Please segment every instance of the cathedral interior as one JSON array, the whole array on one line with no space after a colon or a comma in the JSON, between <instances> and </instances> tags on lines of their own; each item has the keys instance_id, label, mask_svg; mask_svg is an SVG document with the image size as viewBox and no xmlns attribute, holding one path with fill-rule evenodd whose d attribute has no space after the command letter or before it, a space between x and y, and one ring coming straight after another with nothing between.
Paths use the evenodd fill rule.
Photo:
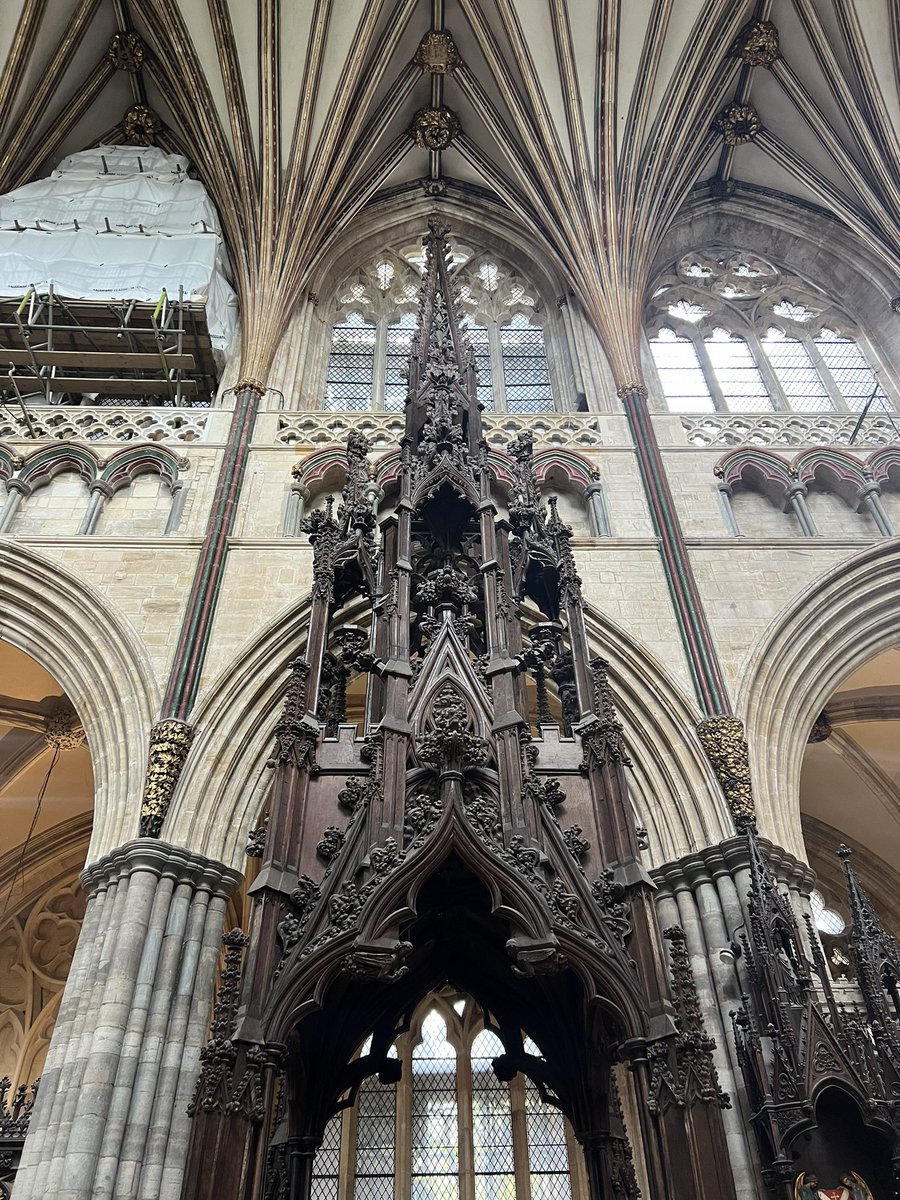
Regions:
<instances>
[{"instance_id":1,"label":"cathedral interior","mask_svg":"<svg viewBox=\"0 0 900 1200\"><path fill-rule=\"evenodd\" d=\"M0 40L0 1200L898 1200L900 1193L900 337L900 5L880 0L5 0Z\"/></svg>"}]
</instances>

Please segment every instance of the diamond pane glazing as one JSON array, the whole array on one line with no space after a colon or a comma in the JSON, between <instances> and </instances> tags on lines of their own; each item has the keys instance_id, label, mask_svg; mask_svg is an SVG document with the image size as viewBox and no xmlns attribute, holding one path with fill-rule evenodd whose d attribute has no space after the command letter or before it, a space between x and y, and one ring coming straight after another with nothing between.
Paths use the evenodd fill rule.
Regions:
<instances>
[{"instance_id":1,"label":"diamond pane glazing","mask_svg":"<svg viewBox=\"0 0 900 1200\"><path fill-rule=\"evenodd\" d=\"M715 407L695 347L689 338L676 336L671 330L663 329L657 337L650 340L650 346L668 409L673 411L686 412L712 412Z\"/></svg>"},{"instance_id":2,"label":"diamond pane glazing","mask_svg":"<svg viewBox=\"0 0 900 1200\"><path fill-rule=\"evenodd\" d=\"M749 345L743 338L733 336L724 330L716 330L713 336L706 340L706 346L713 369L724 399L729 409L737 411L753 411L770 410L774 407Z\"/></svg>"},{"instance_id":3,"label":"diamond pane glazing","mask_svg":"<svg viewBox=\"0 0 900 1200\"><path fill-rule=\"evenodd\" d=\"M543 1101L535 1084L526 1077L525 1084L525 1103L529 1161L531 1176L532 1200L570 1200L571 1194L568 1151L565 1129L565 1119L559 1111Z\"/></svg>"},{"instance_id":4,"label":"diamond pane glazing","mask_svg":"<svg viewBox=\"0 0 900 1200\"><path fill-rule=\"evenodd\" d=\"M387 411L403 411L407 393L407 379L409 359L416 326L416 316L411 313L405 313L397 324L389 325L387 330L386 347L384 406Z\"/></svg>"},{"instance_id":5,"label":"diamond pane glazing","mask_svg":"<svg viewBox=\"0 0 900 1200\"><path fill-rule=\"evenodd\" d=\"M497 1079L492 1066L492 1059L503 1053L502 1041L493 1033L485 1029L474 1040L471 1053L472 1087L472 1121L474 1152L475 1192L477 1200L515 1200L515 1185L512 1119L509 1085Z\"/></svg>"},{"instance_id":6,"label":"diamond pane glazing","mask_svg":"<svg viewBox=\"0 0 900 1200\"><path fill-rule=\"evenodd\" d=\"M430 1012L423 1023L421 1042L412 1053L412 1195L415 1200L457 1200L459 1192L458 1124L455 1051L447 1040L445 1023L437 1012Z\"/></svg>"},{"instance_id":7,"label":"diamond pane glazing","mask_svg":"<svg viewBox=\"0 0 900 1200\"><path fill-rule=\"evenodd\" d=\"M779 333L773 332L762 339L762 346L791 408L800 411L832 411L834 406L814 364L807 348L801 341L785 337Z\"/></svg>"},{"instance_id":8,"label":"diamond pane glazing","mask_svg":"<svg viewBox=\"0 0 900 1200\"><path fill-rule=\"evenodd\" d=\"M340 1163L340 1154L342 1123L342 1114L337 1114L329 1120L326 1126L322 1142L313 1164L311 1196L313 1200L337 1200Z\"/></svg>"},{"instance_id":9,"label":"diamond pane glazing","mask_svg":"<svg viewBox=\"0 0 900 1200\"><path fill-rule=\"evenodd\" d=\"M371 407L376 332L374 325L366 322L356 314L351 314L344 323L334 327L325 388L324 409L335 411L368 411Z\"/></svg>"},{"instance_id":10,"label":"diamond pane glazing","mask_svg":"<svg viewBox=\"0 0 900 1200\"><path fill-rule=\"evenodd\" d=\"M554 405L545 348L543 330L539 327L530 325L525 317L518 313L510 323L500 329L500 342L508 412L521 414L531 412L554 411Z\"/></svg>"},{"instance_id":11,"label":"diamond pane glazing","mask_svg":"<svg viewBox=\"0 0 900 1200\"><path fill-rule=\"evenodd\" d=\"M891 406L876 377L857 343L852 340L840 337L831 331L823 330L815 342L831 374L843 400L852 411L860 412L874 392L874 397L869 412L890 411Z\"/></svg>"}]
</instances>

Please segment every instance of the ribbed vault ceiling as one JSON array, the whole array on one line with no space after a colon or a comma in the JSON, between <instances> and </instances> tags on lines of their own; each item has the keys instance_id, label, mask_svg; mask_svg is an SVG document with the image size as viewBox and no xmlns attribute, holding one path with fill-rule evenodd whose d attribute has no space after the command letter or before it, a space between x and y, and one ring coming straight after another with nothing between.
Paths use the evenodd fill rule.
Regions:
<instances>
[{"instance_id":1,"label":"ribbed vault ceiling","mask_svg":"<svg viewBox=\"0 0 900 1200\"><path fill-rule=\"evenodd\" d=\"M106 139L123 140L122 115L134 103L146 103L162 120L154 140L191 158L218 205L243 305L242 376L263 380L283 329L321 255L367 201L380 191L433 176L489 191L517 213L557 263L602 338L619 385L640 381L639 320L654 255L689 193L699 185L724 198L733 186L778 190L824 208L854 229L894 269L900 265L898 34L900 7L892 0L445 0L143 0L6 0L0 35L0 191L37 176L66 152ZM414 143L409 130L419 109L446 105L461 127L439 157ZM423 35L433 28L450 31L461 61L450 74L436 75L413 61ZM106 56L114 32L137 31L146 50L138 72L117 69ZM773 22L778 42L765 27L744 55L734 51L749 20ZM715 119L731 104L740 108L724 126Z\"/></svg>"}]
</instances>

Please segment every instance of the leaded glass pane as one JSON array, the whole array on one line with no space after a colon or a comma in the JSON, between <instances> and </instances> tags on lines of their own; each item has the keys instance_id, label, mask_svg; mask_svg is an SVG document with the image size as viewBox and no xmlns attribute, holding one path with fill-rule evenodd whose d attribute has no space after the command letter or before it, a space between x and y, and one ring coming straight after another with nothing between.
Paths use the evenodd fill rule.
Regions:
<instances>
[{"instance_id":1,"label":"leaded glass pane","mask_svg":"<svg viewBox=\"0 0 900 1200\"><path fill-rule=\"evenodd\" d=\"M381 1084L376 1076L369 1076L360 1086L357 1098L356 1161L355 1200L392 1200L394 1188L394 1155L396 1131L395 1105L397 1099L395 1086Z\"/></svg>"},{"instance_id":2,"label":"leaded glass pane","mask_svg":"<svg viewBox=\"0 0 900 1200\"><path fill-rule=\"evenodd\" d=\"M493 411L493 385L489 333L487 328L472 324L466 324L466 333L474 354L477 380L477 399L485 411Z\"/></svg>"},{"instance_id":3,"label":"leaded glass pane","mask_svg":"<svg viewBox=\"0 0 900 1200\"><path fill-rule=\"evenodd\" d=\"M497 1079L492 1066L492 1059L504 1052L502 1042L493 1032L484 1029L474 1040L471 1053L472 1087L472 1121L474 1150L475 1194L476 1200L515 1200L515 1182L511 1108L508 1084Z\"/></svg>"},{"instance_id":4,"label":"leaded glass pane","mask_svg":"<svg viewBox=\"0 0 900 1200\"><path fill-rule=\"evenodd\" d=\"M447 1040L445 1023L437 1012L431 1011L422 1024L422 1040L412 1054L412 1200L458 1200L459 1191L458 1129L455 1050Z\"/></svg>"},{"instance_id":5,"label":"leaded glass pane","mask_svg":"<svg viewBox=\"0 0 900 1200\"><path fill-rule=\"evenodd\" d=\"M340 1153L342 1122L341 1114L337 1114L329 1120L326 1126L322 1142L314 1160L312 1176L311 1200L337 1200L340 1165Z\"/></svg>"},{"instance_id":6,"label":"leaded glass pane","mask_svg":"<svg viewBox=\"0 0 900 1200\"><path fill-rule=\"evenodd\" d=\"M808 349L802 341L787 337L777 330L772 330L760 341L791 409L802 411L831 411L834 407L826 388L813 362Z\"/></svg>"},{"instance_id":7,"label":"leaded glass pane","mask_svg":"<svg viewBox=\"0 0 900 1200\"><path fill-rule=\"evenodd\" d=\"M525 1082L525 1104L532 1200L571 1200L571 1183L569 1173L569 1162L564 1117L559 1111L543 1101L535 1084L526 1077Z\"/></svg>"},{"instance_id":8,"label":"leaded glass pane","mask_svg":"<svg viewBox=\"0 0 900 1200\"><path fill-rule=\"evenodd\" d=\"M507 406L509 413L528 413L554 410L554 405L545 348L543 331L540 327L531 325L522 314L517 314L510 323L500 329L500 341Z\"/></svg>"},{"instance_id":9,"label":"leaded glass pane","mask_svg":"<svg viewBox=\"0 0 900 1200\"><path fill-rule=\"evenodd\" d=\"M870 408L870 412L888 411L892 408L856 341L842 337L830 330L823 330L816 339L816 343L842 397L849 409L859 412L875 391L875 397Z\"/></svg>"},{"instance_id":10,"label":"leaded glass pane","mask_svg":"<svg viewBox=\"0 0 900 1200\"><path fill-rule=\"evenodd\" d=\"M681 412L707 412L714 411L715 406L693 342L689 338L676 335L672 330L663 328L649 343L659 376L664 396L669 410Z\"/></svg>"},{"instance_id":11,"label":"leaded glass pane","mask_svg":"<svg viewBox=\"0 0 900 1200\"><path fill-rule=\"evenodd\" d=\"M331 350L326 379L324 406L327 410L356 411L366 411L371 408L376 334L375 327L357 314L351 314L343 323L333 326Z\"/></svg>"},{"instance_id":12,"label":"leaded glass pane","mask_svg":"<svg viewBox=\"0 0 900 1200\"><path fill-rule=\"evenodd\" d=\"M752 352L745 339L734 336L722 329L717 329L711 337L705 340L707 351L724 399L729 409L750 411L771 410L773 405Z\"/></svg>"},{"instance_id":13,"label":"leaded glass pane","mask_svg":"<svg viewBox=\"0 0 900 1200\"><path fill-rule=\"evenodd\" d=\"M413 336L416 328L416 315L411 313L404 313L398 323L387 327L386 350L384 406L387 411L402 411L405 405L407 389L408 368Z\"/></svg>"}]
</instances>

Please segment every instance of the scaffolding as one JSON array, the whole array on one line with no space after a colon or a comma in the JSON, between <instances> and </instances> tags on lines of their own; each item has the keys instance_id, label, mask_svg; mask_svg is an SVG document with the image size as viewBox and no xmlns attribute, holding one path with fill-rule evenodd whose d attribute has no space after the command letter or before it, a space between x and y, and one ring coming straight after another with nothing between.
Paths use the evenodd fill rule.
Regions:
<instances>
[{"instance_id":1,"label":"scaffolding","mask_svg":"<svg viewBox=\"0 0 900 1200\"><path fill-rule=\"evenodd\" d=\"M163 407L210 406L216 390L216 367L204 303L184 301L182 288L176 301L163 291L156 304L128 300L108 302L60 297L51 287L44 293L30 287L22 297L0 297L0 404L20 408L28 426L28 405L90 404Z\"/></svg>"}]
</instances>

